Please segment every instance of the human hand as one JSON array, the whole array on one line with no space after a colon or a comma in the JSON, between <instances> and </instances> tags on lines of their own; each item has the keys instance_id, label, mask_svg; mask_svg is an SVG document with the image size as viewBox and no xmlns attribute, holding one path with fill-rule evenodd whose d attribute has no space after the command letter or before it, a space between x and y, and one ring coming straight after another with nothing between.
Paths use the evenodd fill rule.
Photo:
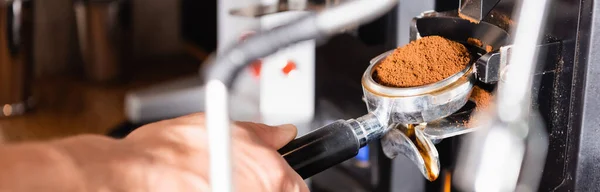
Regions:
<instances>
[{"instance_id":1,"label":"human hand","mask_svg":"<svg viewBox=\"0 0 600 192\"><path fill-rule=\"evenodd\" d=\"M209 180L208 145L208 137L203 114L194 114L170 120L162 121L144 126L136 130L122 140L114 140L102 137L88 136L64 140L57 143L63 150L68 152L82 169L86 188L91 190L104 189L111 191L210 191ZM232 127L232 155L234 187L236 191L283 191L287 192L302 191L308 191L308 187L301 178L287 163L276 150L288 143L296 136L296 128L290 124L276 127L246 122L237 122Z\"/></svg>"}]
</instances>

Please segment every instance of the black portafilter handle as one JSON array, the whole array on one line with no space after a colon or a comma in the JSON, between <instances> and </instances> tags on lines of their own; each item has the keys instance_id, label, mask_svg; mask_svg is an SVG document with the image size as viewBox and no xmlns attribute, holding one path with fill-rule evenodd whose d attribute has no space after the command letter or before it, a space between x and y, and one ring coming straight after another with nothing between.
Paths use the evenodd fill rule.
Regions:
<instances>
[{"instance_id":1,"label":"black portafilter handle","mask_svg":"<svg viewBox=\"0 0 600 192\"><path fill-rule=\"evenodd\" d=\"M280 149L279 152L294 170L304 179L308 178L331 167L355 156L360 148L360 144L355 134L351 125L343 120L340 120L320 128L292 141Z\"/></svg>"},{"instance_id":2,"label":"black portafilter handle","mask_svg":"<svg viewBox=\"0 0 600 192\"><path fill-rule=\"evenodd\" d=\"M369 140L368 136L379 138L382 134L378 134L382 129L378 122L375 124L371 123L377 119L369 119L362 117L356 120L339 120L320 128L292 141L283 147L278 151L295 171L304 179L308 178L357 155L360 148L366 145ZM361 122L365 120L372 124ZM376 130L376 134L369 134Z\"/></svg>"}]
</instances>

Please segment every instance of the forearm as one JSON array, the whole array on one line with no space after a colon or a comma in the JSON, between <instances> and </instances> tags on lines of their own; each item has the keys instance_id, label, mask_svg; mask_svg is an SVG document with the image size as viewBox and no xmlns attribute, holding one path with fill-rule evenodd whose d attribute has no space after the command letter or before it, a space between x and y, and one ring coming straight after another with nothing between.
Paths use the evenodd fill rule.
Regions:
<instances>
[{"instance_id":1,"label":"forearm","mask_svg":"<svg viewBox=\"0 0 600 192\"><path fill-rule=\"evenodd\" d=\"M17 144L0 146L0 191L9 191L13 192L28 191L85 191L85 187L82 175L80 171L70 155L49 143L28 143L26 144Z\"/></svg>"},{"instance_id":2,"label":"forearm","mask_svg":"<svg viewBox=\"0 0 600 192\"><path fill-rule=\"evenodd\" d=\"M145 173L138 171L148 164L143 160L145 156L128 147L123 141L95 135L86 135L46 142L18 144L0 146L0 192L7 191L15 192L26 191L36 192L41 191L57 191L66 192L75 191L79 192L84 191L135 191L140 190L148 183L143 179Z\"/></svg>"}]
</instances>

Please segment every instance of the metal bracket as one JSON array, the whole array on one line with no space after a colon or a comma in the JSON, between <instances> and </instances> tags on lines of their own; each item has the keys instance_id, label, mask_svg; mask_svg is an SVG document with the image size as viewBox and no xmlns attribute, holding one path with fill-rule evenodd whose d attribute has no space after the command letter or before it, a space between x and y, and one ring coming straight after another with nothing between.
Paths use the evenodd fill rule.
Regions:
<instances>
[{"instance_id":1,"label":"metal bracket","mask_svg":"<svg viewBox=\"0 0 600 192\"><path fill-rule=\"evenodd\" d=\"M495 6L499 1L500 0L460 0L459 7L459 15L464 18L472 21L473 22L477 23L483 20Z\"/></svg>"},{"instance_id":2,"label":"metal bracket","mask_svg":"<svg viewBox=\"0 0 600 192\"><path fill-rule=\"evenodd\" d=\"M494 84L501 80L504 72L511 63L508 62L512 52L512 45L508 45L500 48L499 51L491 52L484 55L477 60L475 64L475 71L477 79L482 82L488 84ZM554 42L545 44L538 45L539 52L544 56L551 53L557 53L561 46L561 42ZM546 67L538 67L534 73L535 74L539 74L543 73L547 71Z\"/></svg>"}]
</instances>

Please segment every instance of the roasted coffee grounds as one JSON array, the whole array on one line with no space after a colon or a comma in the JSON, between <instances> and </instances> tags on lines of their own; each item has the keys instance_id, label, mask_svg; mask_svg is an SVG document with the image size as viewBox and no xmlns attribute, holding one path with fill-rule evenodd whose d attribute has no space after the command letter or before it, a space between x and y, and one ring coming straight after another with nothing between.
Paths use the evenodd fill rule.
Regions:
<instances>
[{"instance_id":1,"label":"roasted coffee grounds","mask_svg":"<svg viewBox=\"0 0 600 192\"><path fill-rule=\"evenodd\" d=\"M478 39L474 38L468 38L467 43L472 45L478 47L484 48L482 41ZM485 48L486 52L491 52L493 49L493 47L489 45L485 45Z\"/></svg>"},{"instance_id":2,"label":"roasted coffee grounds","mask_svg":"<svg viewBox=\"0 0 600 192\"><path fill-rule=\"evenodd\" d=\"M476 118L471 117L471 119L468 119L470 120L464 122L465 127L468 128L475 128L478 124L478 122Z\"/></svg>"},{"instance_id":3,"label":"roasted coffee grounds","mask_svg":"<svg viewBox=\"0 0 600 192\"><path fill-rule=\"evenodd\" d=\"M472 91L471 93L470 100L471 100L476 103L475 112L479 112L489 107L492 102L493 97L491 93L477 86L475 86ZM472 117L468 122L465 122L466 127L470 128L474 127L478 124L477 123L476 119Z\"/></svg>"},{"instance_id":4,"label":"roasted coffee grounds","mask_svg":"<svg viewBox=\"0 0 600 192\"><path fill-rule=\"evenodd\" d=\"M491 93L487 92L487 91L477 86L475 86L472 91L470 98L476 105L475 111L479 111L483 110L488 107L491 103L492 101L492 97Z\"/></svg>"},{"instance_id":5,"label":"roasted coffee grounds","mask_svg":"<svg viewBox=\"0 0 600 192\"><path fill-rule=\"evenodd\" d=\"M378 65L375 68L375 72L373 75L374 80L385 86L396 87L412 87L425 85L437 82L449 77L461 71L466 68L470 61L470 53L464 45L444 38L439 36L428 36L412 42L405 46L398 48Z\"/></svg>"},{"instance_id":6,"label":"roasted coffee grounds","mask_svg":"<svg viewBox=\"0 0 600 192\"><path fill-rule=\"evenodd\" d=\"M465 15L461 13L459 13L458 16L463 19L468 20L469 22L477 24L481 22L480 21L473 18L469 16Z\"/></svg>"},{"instance_id":7,"label":"roasted coffee grounds","mask_svg":"<svg viewBox=\"0 0 600 192\"><path fill-rule=\"evenodd\" d=\"M507 15L507 14L502 11L498 10L492 10L486 18L486 22L495 24L499 27L506 31L511 31L510 28L511 30L514 26L515 22L510 18L510 14Z\"/></svg>"},{"instance_id":8,"label":"roasted coffee grounds","mask_svg":"<svg viewBox=\"0 0 600 192\"><path fill-rule=\"evenodd\" d=\"M467 43L468 43L475 46L479 47L483 47L483 44L481 40L474 38L468 38Z\"/></svg>"}]
</instances>

